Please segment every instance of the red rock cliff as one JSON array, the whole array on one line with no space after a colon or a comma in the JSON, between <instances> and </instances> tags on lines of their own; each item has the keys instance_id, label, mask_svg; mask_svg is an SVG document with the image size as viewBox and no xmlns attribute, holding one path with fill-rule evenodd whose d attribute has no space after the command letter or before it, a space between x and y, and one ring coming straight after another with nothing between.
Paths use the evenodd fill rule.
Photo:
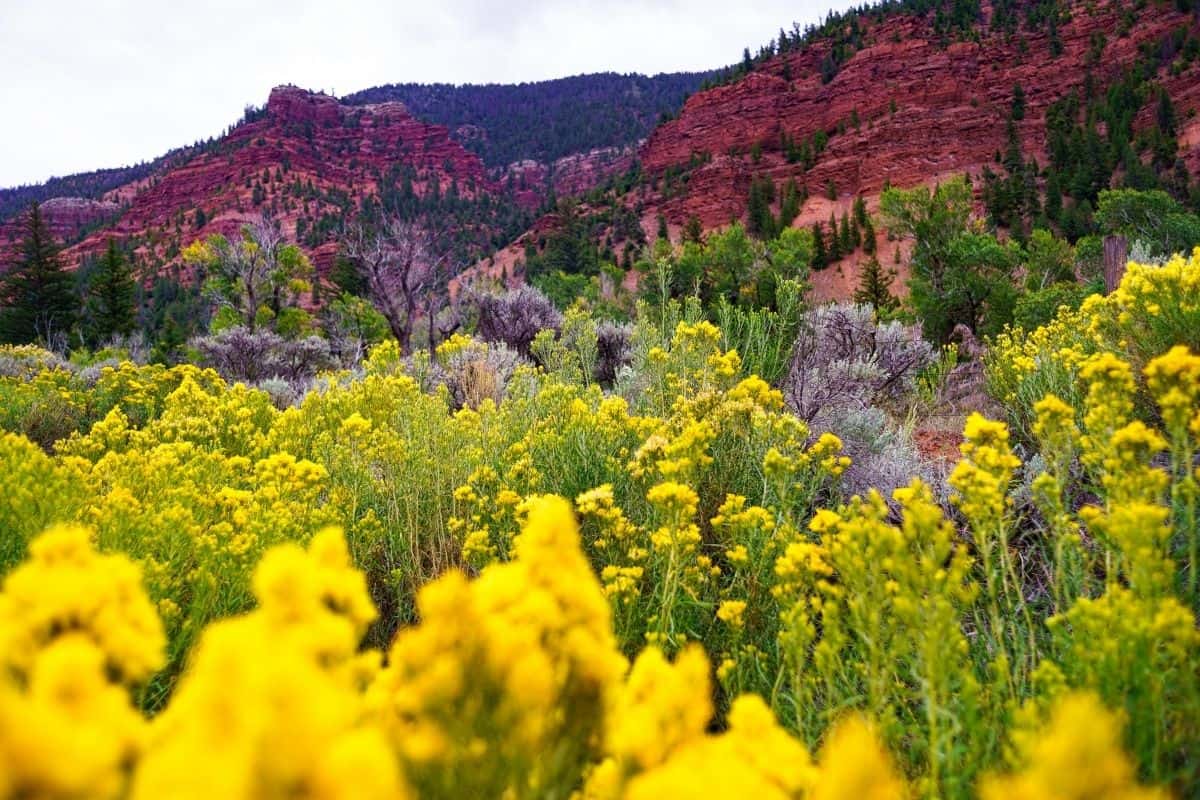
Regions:
<instances>
[{"instance_id":1,"label":"red rock cliff","mask_svg":"<svg viewBox=\"0 0 1200 800\"><path fill-rule=\"evenodd\" d=\"M1071 20L1058 29L1063 52L1053 57L1047 33L1021 30L1017 36L985 33L978 42L961 42L942 47L923 18L896 14L867 27L867 45L854 54L827 85L821 81L820 65L830 45L819 41L804 51L775 58L741 80L692 95L678 118L657 127L641 151L642 166L653 177L711 158L688 171L686 183L668 195L656 190L642 197L646 230L653 233L659 213L666 217L674 234L694 214L708 230L744 216L751 177L768 175L780 186L792 177L811 191L796 225L827 221L831 210L841 214L858 194L865 195L872 210L884 185L914 186L965 172L977 176L1006 145L1005 123L1015 83L1025 89L1027 111L1019 129L1026 155L1046 164L1045 108L1083 83L1089 69L1102 88L1136 60L1141 45L1160 42L1182 25L1200 34L1200 18L1177 12L1173 4L1148 3L1126 35L1118 35L1123 4L1110 0L1071 3ZM1200 170L1200 66L1196 63L1176 76L1164 67L1157 78L1171 93L1180 121L1180 151L1194 176ZM828 147L809 171L786 161L781 145L784 134L800 142L820 129L829 135ZM839 279L835 269L816 275L818 297L844 297L855 285L852 263ZM1106 41L1100 60L1089 67L1087 55L1094 35ZM881 258L893 251L880 230ZM831 202L824 194L832 181L839 199ZM1152 125L1148 110L1138 118L1138 126ZM756 145L762 152L756 163L750 154Z\"/></svg>"},{"instance_id":2,"label":"red rock cliff","mask_svg":"<svg viewBox=\"0 0 1200 800\"><path fill-rule=\"evenodd\" d=\"M264 111L181 165L109 193L106 208L124 207L117 220L66 250L66 257L72 264L102 249L108 236L115 236L134 244L143 262L153 266L171 263L187 242L210 233L236 234L241 225L267 211L282 222L286 234L295 236L298 226L310 227L325 215L340 215L340 204L378 193L377 176L400 164L415 169L414 189L421 194L436 184L443 191L454 182L465 196L494 190L479 158L452 140L446 128L417 120L399 103L346 107L332 97L289 86L273 89ZM333 250L318 246L312 253L319 269L329 266Z\"/></svg>"}]
</instances>

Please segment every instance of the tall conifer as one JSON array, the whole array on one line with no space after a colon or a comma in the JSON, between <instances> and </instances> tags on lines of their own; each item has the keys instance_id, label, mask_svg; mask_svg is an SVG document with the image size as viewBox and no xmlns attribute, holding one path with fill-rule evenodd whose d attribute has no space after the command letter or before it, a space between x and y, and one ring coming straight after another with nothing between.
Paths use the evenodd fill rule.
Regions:
<instances>
[{"instance_id":1,"label":"tall conifer","mask_svg":"<svg viewBox=\"0 0 1200 800\"><path fill-rule=\"evenodd\" d=\"M38 204L33 203L26 217L26 226L21 259L0 281L0 340L11 343L51 342L55 338L68 332L75 323L79 304L73 288L72 276L63 268L58 251Z\"/></svg>"},{"instance_id":2,"label":"tall conifer","mask_svg":"<svg viewBox=\"0 0 1200 800\"><path fill-rule=\"evenodd\" d=\"M97 265L89 282L86 303L89 319L87 327L89 340L96 345L103 345L117 336L128 336L136 325L135 301L136 287L129 261L118 247L114 239L109 238L105 253Z\"/></svg>"}]
</instances>

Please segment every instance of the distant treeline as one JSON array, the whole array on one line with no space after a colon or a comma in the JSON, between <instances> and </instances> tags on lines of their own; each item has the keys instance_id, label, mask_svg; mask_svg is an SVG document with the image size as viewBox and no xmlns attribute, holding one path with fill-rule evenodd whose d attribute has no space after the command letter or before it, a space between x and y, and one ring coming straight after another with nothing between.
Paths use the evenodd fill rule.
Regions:
<instances>
[{"instance_id":1,"label":"distant treeline","mask_svg":"<svg viewBox=\"0 0 1200 800\"><path fill-rule=\"evenodd\" d=\"M631 144L647 136L661 119L675 115L690 94L714 73L665 73L653 76L635 74L601 73L537 82L508 85L394 84L364 90L342 98L342 102L356 105L400 100L419 118L449 127L453 132L466 125L483 129L477 136L465 131L455 134L462 144L480 155L488 166L502 166L524 159L550 161L574 153L599 148Z\"/></svg>"}]
</instances>

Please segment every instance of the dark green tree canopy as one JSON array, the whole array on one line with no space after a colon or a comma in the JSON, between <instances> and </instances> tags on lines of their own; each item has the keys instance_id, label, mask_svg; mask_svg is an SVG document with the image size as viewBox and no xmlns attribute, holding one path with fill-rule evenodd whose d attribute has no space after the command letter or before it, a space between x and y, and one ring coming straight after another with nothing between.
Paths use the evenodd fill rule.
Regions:
<instances>
[{"instance_id":1,"label":"dark green tree canopy","mask_svg":"<svg viewBox=\"0 0 1200 800\"><path fill-rule=\"evenodd\" d=\"M101 346L120 336L127 336L133 332L136 326L136 302L137 288L129 258L119 247L114 239L109 238L104 254L93 268L89 277L85 299L85 333L88 343L93 346Z\"/></svg>"},{"instance_id":2,"label":"dark green tree canopy","mask_svg":"<svg viewBox=\"0 0 1200 800\"><path fill-rule=\"evenodd\" d=\"M0 339L9 343L53 342L56 338L67 335L76 323L79 301L74 291L72 276L66 271L59 257L59 251L41 213L39 204L31 205L26 221L20 261L0 281Z\"/></svg>"}]
</instances>

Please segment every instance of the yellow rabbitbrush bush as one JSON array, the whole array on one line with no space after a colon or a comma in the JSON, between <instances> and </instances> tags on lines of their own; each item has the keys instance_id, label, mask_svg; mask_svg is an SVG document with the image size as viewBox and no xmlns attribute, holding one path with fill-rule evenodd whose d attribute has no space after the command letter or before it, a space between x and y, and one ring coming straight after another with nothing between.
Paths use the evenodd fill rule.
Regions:
<instances>
[{"instance_id":1,"label":"yellow rabbitbrush bush","mask_svg":"<svg viewBox=\"0 0 1200 800\"><path fill-rule=\"evenodd\" d=\"M384 798L401 796L397 765L380 729L369 724L362 691L379 665L376 653L357 654L358 643L374 615L362 576L351 567L340 531L330 528L314 536L307 553L295 545L283 545L266 553L253 579L259 607L249 615L212 624L205 632L168 707L153 723L146 751L137 767L132 794L134 798L250 798L296 796L318 798Z\"/></svg>"},{"instance_id":2,"label":"yellow rabbitbrush bush","mask_svg":"<svg viewBox=\"0 0 1200 800\"><path fill-rule=\"evenodd\" d=\"M422 624L400 632L389 653L389 664L370 690L371 704L392 742L405 759L413 785L428 796L489 796L502 787L516 797L564 796L589 758L612 688L624 672L625 662L616 648L607 601L580 550L571 507L562 499L548 498L532 504L524 530L514 539L515 560L489 567L473 583L454 572L424 587L417 602Z\"/></svg>"},{"instance_id":3,"label":"yellow rabbitbrush bush","mask_svg":"<svg viewBox=\"0 0 1200 800\"><path fill-rule=\"evenodd\" d=\"M0 574L12 568L24 558L28 541L54 522L65 522L74 519L90 494L80 475L79 463L64 464L53 459L23 436L6 433L0 435L0 471L4 476L4 490L0 495Z\"/></svg>"},{"instance_id":4,"label":"yellow rabbitbrush bush","mask_svg":"<svg viewBox=\"0 0 1200 800\"><path fill-rule=\"evenodd\" d=\"M922 765L930 793L962 791L978 765L979 751L970 738L982 733L966 724L977 713L979 688L972 672L962 617L978 591L971 577L972 562L925 485L917 481L895 493L904 520L898 525L888 524L889 509L879 493L856 499L839 511L820 510L809 525L820 541L792 543L776 563L776 596L781 605L783 622L778 644L784 655L778 681L793 695L785 707L795 709L796 726L814 740L844 708L857 707L871 712L888 744L908 749L911 761ZM919 730L925 741L910 740Z\"/></svg>"},{"instance_id":5,"label":"yellow rabbitbrush bush","mask_svg":"<svg viewBox=\"0 0 1200 800\"><path fill-rule=\"evenodd\" d=\"M422 594L423 621L399 635L382 670L377 652L357 647L374 614L362 574L353 569L341 533L331 528L315 535L306 551L291 543L268 551L254 575L257 610L207 628L170 703L149 723L130 706L127 686L161 663L162 633L132 565L122 557L96 555L83 528L56 529L35 541L30 562L10 575L0 596L0 632L5 640L34 643L1 651L18 654L0 677L0 797L209 797L240 798L567 797L588 779L586 794L595 797L689 797L702 785L715 797L902 797L902 785L873 735L857 721L836 729L815 767L803 745L781 730L763 701L750 695L735 701L726 733L705 733L712 712L707 658L692 647L672 666L654 649L643 654L626 683L603 593L580 551L573 515L566 501L550 498L534 502L510 563L490 567L473 583L454 573L437 580ZM70 602L58 587L79 579L93 591ZM49 595L46 604L30 604L38 590Z\"/></svg>"},{"instance_id":6,"label":"yellow rabbitbrush bush","mask_svg":"<svg viewBox=\"0 0 1200 800\"><path fill-rule=\"evenodd\" d=\"M766 703L758 695L746 694L734 700L728 716L728 729L718 734L705 733L712 711L707 658L694 644L684 649L673 664L654 646L639 655L611 713L606 736L606 758L591 770L583 794L584 800L649 800L653 798L797 798L899 800L908 796L907 784L894 768L870 725L855 716L842 721L831 732L818 764L814 764L805 746L780 727Z\"/></svg>"},{"instance_id":7,"label":"yellow rabbitbrush bush","mask_svg":"<svg viewBox=\"0 0 1200 800\"><path fill-rule=\"evenodd\" d=\"M554 382L538 383L532 396L519 392L497 409L484 407L475 415L493 447L454 494L456 511L448 527L462 542L462 560L475 569L509 558L510 544L521 521L524 498L546 492L576 496L589 558L614 604L617 634L628 656L648 642L675 653L688 640L700 640L712 653L739 652L749 661L764 653L760 645L729 635L738 627L715 613L722 603L745 603L743 619L769 642L779 617L767 581L760 579L822 497L830 496L848 462L835 435L812 437L806 425L783 408L782 394L754 375L737 381L707 324L679 325L668 349L653 348L660 379L685 391L670 403L665 417L635 415L627 400ZM739 670L738 688L766 692L761 671ZM493 438L498 430L524 432L516 441Z\"/></svg>"},{"instance_id":8,"label":"yellow rabbitbrush bush","mask_svg":"<svg viewBox=\"0 0 1200 800\"><path fill-rule=\"evenodd\" d=\"M92 549L89 530L78 525L53 528L32 543L29 561L9 574L0 593L0 797L115 797L124 795L131 767L144 745L147 726L131 703L128 687L142 683L163 664L164 634L153 608L142 589L139 569L123 556L101 556Z\"/></svg>"},{"instance_id":9,"label":"yellow rabbitbrush bush","mask_svg":"<svg viewBox=\"0 0 1200 800\"><path fill-rule=\"evenodd\" d=\"M51 529L32 544L29 561L6 578L0 601L0 666L19 681L24 680L44 651L64 636L80 637L92 644L103 657L103 667L121 683L141 683L162 666L164 639L161 624L143 590L141 570L122 555L98 555L91 546L89 528L67 525Z\"/></svg>"},{"instance_id":10,"label":"yellow rabbitbrush bush","mask_svg":"<svg viewBox=\"0 0 1200 800\"><path fill-rule=\"evenodd\" d=\"M1134 767L1122 749L1119 716L1106 710L1094 695L1086 693L1066 694L1055 703L1045 724L1040 728L1020 732L1017 745L1020 771L1008 776L988 776L980 787L980 800L1091 800L1096 797L1111 800L1165 800L1167 794L1163 791L1139 786Z\"/></svg>"},{"instance_id":11,"label":"yellow rabbitbrush bush","mask_svg":"<svg viewBox=\"0 0 1200 800\"><path fill-rule=\"evenodd\" d=\"M1119 354L1137 371L1176 345L1200 351L1200 247L1188 256L1177 255L1163 266L1130 263L1118 288L1107 296L1093 295L1077 310L1062 309L1052 322L1033 331L1006 331L994 340L986 358L986 374L990 393L1008 409L1018 436L1030 441L1034 416L1033 405L1051 393L1080 409L1087 386L1079 383L1081 368L1089 356L1105 352Z\"/></svg>"},{"instance_id":12,"label":"yellow rabbitbrush bush","mask_svg":"<svg viewBox=\"0 0 1200 800\"><path fill-rule=\"evenodd\" d=\"M1189 350L1175 348L1145 365L1148 386L1169 432L1167 437L1135 417L1135 374L1129 362L1109 351L1085 358L1080 369L1082 407L1076 412L1052 394L1037 403L1034 431L1055 474L1043 473L1033 483L1035 500L1046 518L1055 575L1057 612L1042 621L1050 640L1040 647L1043 659L1032 676L1052 674L1067 687L1095 691L1108 706L1123 709L1130 721L1124 741L1135 755L1142 775L1194 789L1200 769L1192 753L1200 734L1200 687L1194 665L1200 654L1200 634L1196 629L1195 557L1197 536L1194 455L1200 430L1191 431L1200 376ZM1030 653L1038 650L1039 626L1028 619L1017 619L1030 638ZM1069 508L1072 491L1090 500L1073 513ZM1185 564L1188 578L1181 581L1176 565ZM1072 475L1076 457L1083 470ZM1016 574L1008 578L1020 589Z\"/></svg>"}]
</instances>

